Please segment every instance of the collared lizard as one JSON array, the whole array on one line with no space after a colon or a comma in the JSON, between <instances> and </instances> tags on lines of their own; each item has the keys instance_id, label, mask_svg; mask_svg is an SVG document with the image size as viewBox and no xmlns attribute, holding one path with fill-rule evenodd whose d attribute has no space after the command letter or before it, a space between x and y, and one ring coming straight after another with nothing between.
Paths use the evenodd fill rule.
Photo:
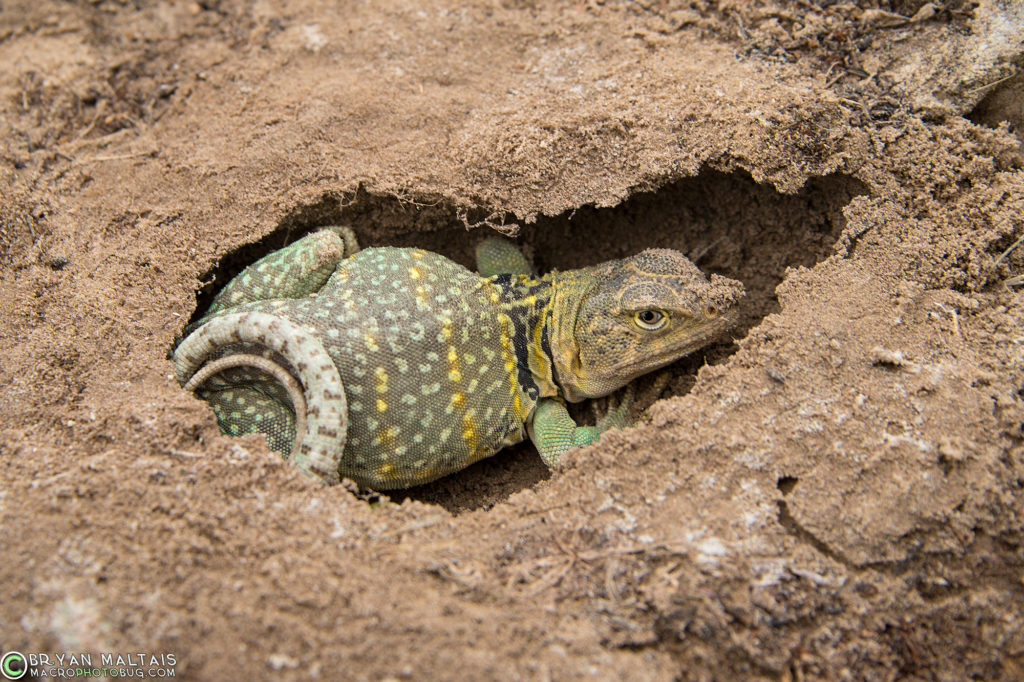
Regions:
<instances>
[{"instance_id":1,"label":"collared lizard","mask_svg":"<svg viewBox=\"0 0 1024 682\"><path fill-rule=\"evenodd\" d=\"M680 252L652 248L630 258L537 277L512 243L495 237L483 241L477 250L479 275L440 255L417 248L375 247L359 251L351 230L337 227L320 230L254 263L228 283L173 353L176 377L183 386L212 404L223 431L229 434L265 433L269 444L305 472L333 484L346 476L362 486L383 490L422 484L459 470L529 436L550 467L570 448L594 443L608 423L578 427L568 413L565 403L600 397L707 344L730 325L744 288L739 282L713 274L709 279Z\"/></svg>"}]
</instances>

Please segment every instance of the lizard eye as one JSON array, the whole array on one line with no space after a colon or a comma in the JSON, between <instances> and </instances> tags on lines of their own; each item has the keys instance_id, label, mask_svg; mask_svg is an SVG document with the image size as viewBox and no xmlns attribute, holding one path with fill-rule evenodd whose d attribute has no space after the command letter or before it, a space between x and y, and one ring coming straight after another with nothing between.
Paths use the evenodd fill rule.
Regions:
<instances>
[{"instance_id":1,"label":"lizard eye","mask_svg":"<svg viewBox=\"0 0 1024 682\"><path fill-rule=\"evenodd\" d=\"M667 316L661 311L653 309L648 309L634 313L634 323L640 328L649 331L657 330L663 327L667 321Z\"/></svg>"}]
</instances>

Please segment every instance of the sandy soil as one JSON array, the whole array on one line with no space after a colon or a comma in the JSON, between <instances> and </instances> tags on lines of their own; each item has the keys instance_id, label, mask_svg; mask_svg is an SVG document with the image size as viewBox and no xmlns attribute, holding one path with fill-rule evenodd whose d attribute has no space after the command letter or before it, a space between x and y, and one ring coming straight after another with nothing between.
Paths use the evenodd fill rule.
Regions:
<instances>
[{"instance_id":1,"label":"sandy soil","mask_svg":"<svg viewBox=\"0 0 1024 682\"><path fill-rule=\"evenodd\" d=\"M180 679L514 679L1024 679L1024 305L1018 283L1024 267L1024 199L1022 86L1024 11L1016 2L658 0L647 2L414 2L6 0L0 6L0 504L0 649L27 652L174 652ZM467 261L482 228L516 233L541 268L585 265L655 245L682 249L706 269L743 280L751 293L735 336L675 365L675 380L638 428L612 433L549 473L527 445L440 482L389 498L316 485L298 475L257 440L220 436L208 406L182 393L170 375L167 351L196 308L245 263L321 224L352 223L364 244L418 244Z\"/></svg>"}]
</instances>

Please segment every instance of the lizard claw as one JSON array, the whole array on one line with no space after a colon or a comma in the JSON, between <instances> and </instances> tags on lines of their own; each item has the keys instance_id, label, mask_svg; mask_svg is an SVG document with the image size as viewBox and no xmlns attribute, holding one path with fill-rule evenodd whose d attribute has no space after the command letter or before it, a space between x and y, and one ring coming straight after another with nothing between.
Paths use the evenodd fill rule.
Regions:
<instances>
[{"instance_id":1,"label":"lizard claw","mask_svg":"<svg viewBox=\"0 0 1024 682\"><path fill-rule=\"evenodd\" d=\"M599 408L595 405L595 412L598 412L596 427L600 434L611 428L625 428L632 425L633 421L630 417L636 394L635 386L631 383L615 394L608 395L605 399L603 409Z\"/></svg>"},{"instance_id":2,"label":"lizard claw","mask_svg":"<svg viewBox=\"0 0 1024 682\"><path fill-rule=\"evenodd\" d=\"M650 408L662 395L668 387L673 377L672 372L668 369L663 369L655 375L650 385L644 392L643 398L640 401L644 406L642 414L642 418L646 416Z\"/></svg>"},{"instance_id":3,"label":"lizard claw","mask_svg":"<svg viewBox=\"0 0 1024 682\"><path fill-rule=\"evenodd\" d=\"M638 404L643 406L643 412L658 399L667 387L672 378L671 370L665 369L656 375L650 385L643 390L638 397L637 382L632 382L618 392L607 396L603 408L597 406L596 401L591 403L597 417L596 426L599 434L611 428L624 428L636 425L640 421L640 417L632 418L634 406Z\"/></svg>"}]
</instances>

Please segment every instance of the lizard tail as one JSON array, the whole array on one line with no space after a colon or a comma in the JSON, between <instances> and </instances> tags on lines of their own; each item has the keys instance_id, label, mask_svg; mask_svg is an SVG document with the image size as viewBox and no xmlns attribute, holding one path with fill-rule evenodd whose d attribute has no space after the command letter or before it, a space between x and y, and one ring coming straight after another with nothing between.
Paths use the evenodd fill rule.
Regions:
<instances>
[{"instance_id":1,"label":"lizard tail","mask_svg":"<svg viewBox=\"0 0 1024 682\"><path fill-rule=\"evenodd\" d=\"M306 402L302 387L292 374L279 364L270 359L260 355L239 353L225 356L204 365L192 376L184 386L184 390L192 392L199 388L207 379L227 369L238 367L249 367L257 369L275 378L287 392L295 413L295 429L296 437L289 457L294 461L298 454L301 434L305 433L306 415Z\"/></svg>"},{"instance_id":2,"label":"lizard tail","mask_svg":"<svg viewBox=\"0 0 1024 682\"><path fill-rule=\"evenodd\" d=\"M253 312L220 315L205 323L183 340L173 354L176 379L188 390L195 390L211 376L231 367L247 366L266 372L278 380L289 395L296 415L296 435L290 458L300 470L329 484L339 483L339 470L347 428L347 405L341 378L335 365L320 341L300 325L273 314ZM240 343L255 344L278 352L295 369L295 377L279 364L261 356L243 353L225 356L207 364L206 359L222 348Z\"/></svg>"}]
</instances>

